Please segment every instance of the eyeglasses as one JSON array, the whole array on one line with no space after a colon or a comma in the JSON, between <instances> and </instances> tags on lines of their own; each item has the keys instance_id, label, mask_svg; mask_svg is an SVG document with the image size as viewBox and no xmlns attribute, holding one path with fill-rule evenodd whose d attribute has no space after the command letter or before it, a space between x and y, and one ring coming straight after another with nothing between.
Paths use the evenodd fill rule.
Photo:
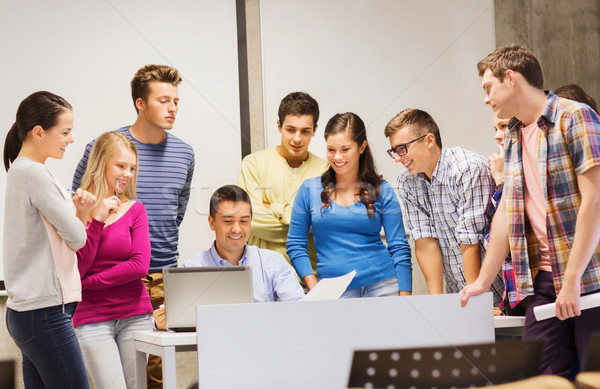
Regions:
<instances>
[{"instance_id":1,"label":"eyeglasses","mask_svg":"<svg viewBox=\"0 0 600 389\"><path fill-rule=\"evenodd\" d=\"M407 146L414 142L415 142L423 138L429 134L425 134L408 142L404 144L401 144L395 147L388 150L387 151L388 155L393 159L395 159L396 155L399 156L403 156L407 154L408 153Z\"/></svg>"}]
</instances>

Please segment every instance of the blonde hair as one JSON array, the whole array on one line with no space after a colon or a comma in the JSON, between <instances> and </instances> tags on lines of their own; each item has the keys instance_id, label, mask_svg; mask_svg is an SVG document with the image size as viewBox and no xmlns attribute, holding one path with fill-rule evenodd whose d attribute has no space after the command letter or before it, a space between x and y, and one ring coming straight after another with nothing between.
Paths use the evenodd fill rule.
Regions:
<instances>
[{"instance_id":1,"label":"blonde hair","mask_svg":"<svg viewBox=\"0 0 600 389\"><path fill-rule=\"evenodd\" d=\"M137 149L132 140L122 133L114 131L110 131L103 134L97 138L90 153L86 170L82 179L81 188L95 195L97 199L96 206L104 199L112 195L109 191L105 176L106 172L106 166L109 161L116 159L122 146L134 153L136 160L136 166L134 178L128 182L123 191L118 196L121 201L125 201L135 196L136 192L137 171L138 157Z\"/></svg>"}]
</instances>

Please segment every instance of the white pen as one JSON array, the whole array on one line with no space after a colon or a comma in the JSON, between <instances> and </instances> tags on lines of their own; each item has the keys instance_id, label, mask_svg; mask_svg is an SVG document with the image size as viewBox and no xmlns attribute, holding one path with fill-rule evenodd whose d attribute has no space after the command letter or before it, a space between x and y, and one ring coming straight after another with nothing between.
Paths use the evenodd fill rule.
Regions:
<instances>
[{"instance_id":1,"label":"white pen","mask_svg":"<svg viewBox=\"0 0 600 389\"><path fill-rule=\"evenodd\" d=\"M116 182L116 190L115 195L118 199L119 193L119 180L117 177Z\"/></svg>"}]
</instances>

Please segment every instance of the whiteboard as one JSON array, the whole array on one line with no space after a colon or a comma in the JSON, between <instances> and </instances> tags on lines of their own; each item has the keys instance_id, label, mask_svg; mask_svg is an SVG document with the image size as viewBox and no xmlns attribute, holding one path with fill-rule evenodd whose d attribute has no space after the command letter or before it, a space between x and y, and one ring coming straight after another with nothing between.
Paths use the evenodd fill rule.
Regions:
<instances>
[{"instance_id":1,"label":"whiteboard","mask_svg":"<svg viewBox=\"0 0 600 389\"><path fill-rule=\"evenodd\" d=\"M314 153L325 158L324 129L329 118L339 112L354 111L366 123L368 138L379 170L394 187L396 177L403 167L392 160L385 152L390 146L383 132L388 121L404 108L420 108L430 113L439 125L444 147L461 146L487 156L496 151L492 128L492 111L483 104L484 96L475 64L495 48L494 3L488 0L425 0L421 1L403 0L307 0L300 2L292 0L261 0L261 13L266 145L273 148L281 139L276 127L278 102L289 92L299 90L308 92L319 102L321 113L319 127L309 149Z\"/></svg>"},{"instance_id":2,"label":"whiteboard","mask_svg":"<svg viewBox=\"0 0 600 389\"><path fill-rule=\"evenodd\" d=\"M179 88L180 106L172 133L193 146L196 158L196 165L188 209L180 230L180 261L188 259L199 251L207 249L215 237L207 223L209 197L218 186L237 182L241 158L236 16L235 1L175 0L168 2L154 0L98 1L94 2L70 0L52 1L27 0L14 2L2 1L0 5L0 72L4 77L0 99L0 135L3 145L6 134L13 123L18 105L29 94L38 90L48 90L66 98L74 106L75 126L73 133L76 142L69 146L62 161L49 160L48 165L64 188L70 187L73 173L87 143L103 132L132 124L136 118L129 85L131 78L140 67L150 63L166 64L176 67L182 75L183 81ZM0 202L3 221L5 170L0 171ZM0 281L4 277L0 265Z\"/></svg>"}]
</instances>

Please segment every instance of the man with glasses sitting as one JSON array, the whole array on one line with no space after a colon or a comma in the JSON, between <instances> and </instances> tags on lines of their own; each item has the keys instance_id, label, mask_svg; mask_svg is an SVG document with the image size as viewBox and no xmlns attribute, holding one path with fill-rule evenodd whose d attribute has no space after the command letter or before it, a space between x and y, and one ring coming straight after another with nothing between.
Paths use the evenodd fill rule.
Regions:
<instances>
[{"instance_id":1,"label":"man with glasses sitting","mask_svg":"<svg viewBox=\"0 0 600 389\"><path fill-rule=\"evenodd\" d=\"M486 209L494 192L495 185L488 162L484 157L459 147L443 148L438 126L434 120L427 112L417 109L404 109L387 124L384 133L389 139L391 147L387 152L395 161L403 164L406 169L398 175L397 184L406 228L415 244L415 254L425 277L430 294L443 294L443 277L446 282L446 293L457 293L467 284L473 283L478 276L483 256L482 235L489 220L486 220ZM494 293L494 306L501 301L503 288L501 279L498 275L490 290Z\"/></svg>"}]
</instances>

